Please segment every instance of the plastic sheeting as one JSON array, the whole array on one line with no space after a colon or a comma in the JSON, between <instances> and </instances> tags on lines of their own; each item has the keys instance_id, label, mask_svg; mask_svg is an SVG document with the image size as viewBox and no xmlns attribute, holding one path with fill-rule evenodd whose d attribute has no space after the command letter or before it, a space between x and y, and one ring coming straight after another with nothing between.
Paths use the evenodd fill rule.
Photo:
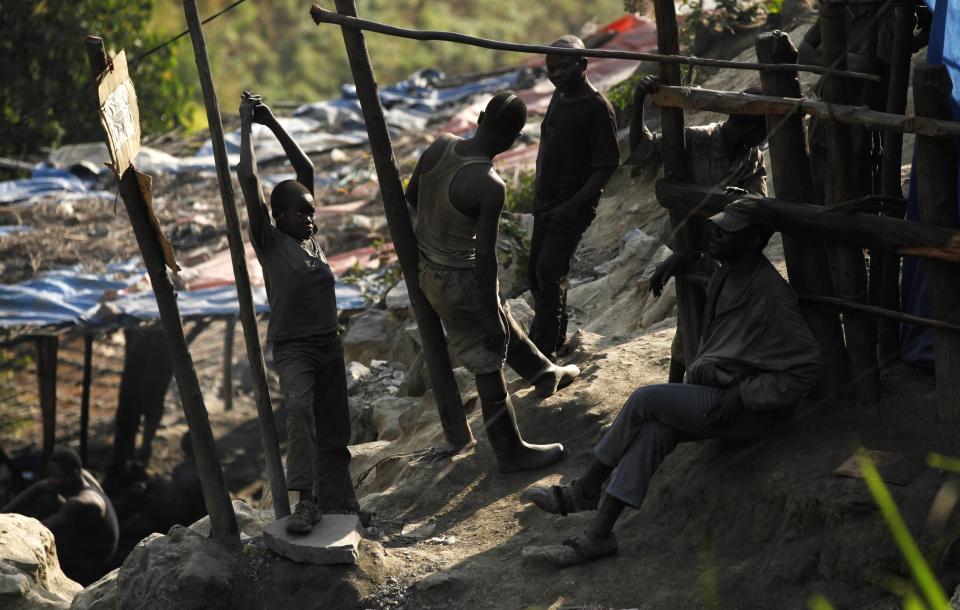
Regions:
<instances>
[{"instance_id":1,"label":"plastic sheeting","mask_svg":"<svg viewBox=\"0 0 960 610\"><path fill-rule=\"evenodd\" d=\"M65 171L47 169L42 175L25 179L6 181L0 182L0 205L19 207L31 205L41 201L47 201L54 198L59 202L88 198L115 199L115 194L106 191L92 190L84 181L70 173Z\"/></svg>"},{"instance_id":2,"label":"plastic sheeting","mask_svg":"<svg viewBox=\"0 0 960 610\"><path fill-rule=\"evenodd\" d=\"M933 15L933 24L927 54L927 62L934 64L945 64L952 80L953 120L960 120L960 11L950 9L947 0L926 0ZM906 313L926 317L931 317L925 280L923 260L915 257L904 257L902 281L902 308ZM903 359L908 363L933 366L933 334L930 329L904 324L901 328L901 349ZM911 172L910 188L907 211L907 221L920 222L919 203L917 197L915 165ZM960 201L958 201L958 216L960 216Z\"/></svg>"}]
</instances>

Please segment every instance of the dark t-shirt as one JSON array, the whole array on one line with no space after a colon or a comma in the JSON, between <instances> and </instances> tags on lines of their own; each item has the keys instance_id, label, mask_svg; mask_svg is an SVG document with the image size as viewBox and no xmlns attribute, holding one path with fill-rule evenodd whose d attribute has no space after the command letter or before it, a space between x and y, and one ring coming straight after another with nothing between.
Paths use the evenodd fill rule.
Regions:
<instances>
[{"instance_id":1,"label":"dark t-shirt","mask_svg":"<svg viewBox=\"0 0 960 610\"><path fill-rule=\"evenodd\" d=\"M265 221L262 241L251 238L263 271L271 311L269 319L267 337L268 342L299 340L336 332L338 327L334 276L321 249L312 238L302 245L293 237Z\"/></svg>"},{"instance_id":2,"label":"dark t-shirt","mask_svg":"<svg viewBox=\"0 0 960 610\"><path fill-rule=\"evenodd\" d=\"M535 211L545 211L562 203L575 194L585 183L594 169L618 166L620 162L615 113L609 101L598 92L585 98L565 103L554 95L541 126L541 137L536 167L536 194Z\"/></svg>"}]
</instances>

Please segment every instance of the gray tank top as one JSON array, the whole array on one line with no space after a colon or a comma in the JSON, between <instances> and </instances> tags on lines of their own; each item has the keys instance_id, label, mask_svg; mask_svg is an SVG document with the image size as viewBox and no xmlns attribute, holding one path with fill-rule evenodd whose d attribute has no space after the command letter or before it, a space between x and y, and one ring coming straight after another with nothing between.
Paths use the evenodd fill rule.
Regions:
<instances>
[{"instance_id":1,"label":"gray tank top","mask_svg":"<svg viewBox=\"0 0 960 610\"><path fill-rule=\"evenodd\" d=\"M455 208L449 198L449 192L451 181L461 168L475 164L491 165L491 160L482 156L463 157L455 151L455 145L462 139L451 135L443 135L447 142L441 157L435 166L420 176L418 201L414 228L421 254L433 263L456 268L474 268L476 259L476 227L477 219L466 216Z\"/></svg>"}]
</instances>

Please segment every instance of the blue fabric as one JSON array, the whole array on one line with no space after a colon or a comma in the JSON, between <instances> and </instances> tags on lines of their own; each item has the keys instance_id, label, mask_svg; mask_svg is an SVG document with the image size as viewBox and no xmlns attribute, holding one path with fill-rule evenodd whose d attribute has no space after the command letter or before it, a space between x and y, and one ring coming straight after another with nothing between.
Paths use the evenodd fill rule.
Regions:
<instances>
[{"instance_id":1,"label":"blue fabric","mask_svg":"<svg viewBox=\"0 0 960 610\"><path fill-rule=\"evenodd\" d=\"M0 328L32 326L37 327L68 324L84 326L99 326L112 320L97 317L101 300L106 292L120 290L134 284L146 273L138 264L123 263L111 267L106 274L82 273L76 267L44 273L22 283L10 285L0 285ZM240 314L235 285L216 288L177 292L177 300L181 315L185 317L207 315ZM160 317L153 291L147 290L122 296L110 302L111 308L119 311L120 315L143 321L155 320ZM356 310L365 308L367 303L358 288L337 281L336 288L337 307L341 310ZM261 287L254 287L253 293L256 310L261 314L269 311L265 290Z\"/></svg>"},{"instance_id":2,"label":"blue fabric","mask_svg":"<svg viewBox=\"0 0 960 610\"><path fill-rule=\"evenodd\" d=\"M960 120L960 4L946 0L925 0L933 14L933 24L926 58L930 64L945 64L952 80L953 120ZM925 317L930 317L922 258L904 257L902 284L902 308L904 312ZM901 328L901 347L903 359L908 363L933 366L933 334L931 330L904 323ZM920 214L916 182L915 153L914 165L911 171L910 190L908 197L907 221L920 222ZM960 215L960 201L958 201L958 215Z\"/></svg>"}]
</instances>

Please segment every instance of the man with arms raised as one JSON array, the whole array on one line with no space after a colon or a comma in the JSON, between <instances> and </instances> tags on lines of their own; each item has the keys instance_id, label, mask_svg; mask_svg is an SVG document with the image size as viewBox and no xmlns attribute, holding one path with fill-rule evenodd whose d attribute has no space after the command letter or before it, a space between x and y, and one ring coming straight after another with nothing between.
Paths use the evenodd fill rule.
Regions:
<instances>
[{"instance_id":1,"label":"man with arms raised","mask_svg":"<svg viewBox=\"0 0 960 610\"><path fill-rule=\"evenodd\" d=\"M492 166L492 158L511 147L526 122L526 105L513 93L502 93L493 97L479 117L476 135L466 140L445 133L429 146L419 160L407 188L406 199L416 213L414 226L420 252L419 281L425 296L441 318L451 346L466 368L475 374L486 431L501 471L531 470L551 464L563 456L561 444L530 445L521 438L503 374L504 361L526 380L536 385L539 396L550 395L580 374L576 366L556 367L527 338L498 295L497 229L505 197L505 185Z\"/></svg>"},{"instance_id":2,"label":"man with arms raised","mask_svg":"<svg viewBox=\"0 0 960 610\"><path fill-rule=\"evenodd\" d=\"M323 510L357 511L358 506L349 472L350 455L347 447L350 435L345 368L337 314L334 277L315 235L313 195L314 169L311 161L257 95L244 91L241 107L241 156L237 171L248 213L251 240L262 267L271 310L266 341L273 344L273 356L287 408L287 488L299 492L299 502L285 525L289 533L308 534L319 520ZM253 123L264 125L275 134L295 171L297 179L278 182L270 196L270 213L265 203L256 167L252 139ZM277 226L270 223L271 211Z\"/></svg>"}]
</instances>

